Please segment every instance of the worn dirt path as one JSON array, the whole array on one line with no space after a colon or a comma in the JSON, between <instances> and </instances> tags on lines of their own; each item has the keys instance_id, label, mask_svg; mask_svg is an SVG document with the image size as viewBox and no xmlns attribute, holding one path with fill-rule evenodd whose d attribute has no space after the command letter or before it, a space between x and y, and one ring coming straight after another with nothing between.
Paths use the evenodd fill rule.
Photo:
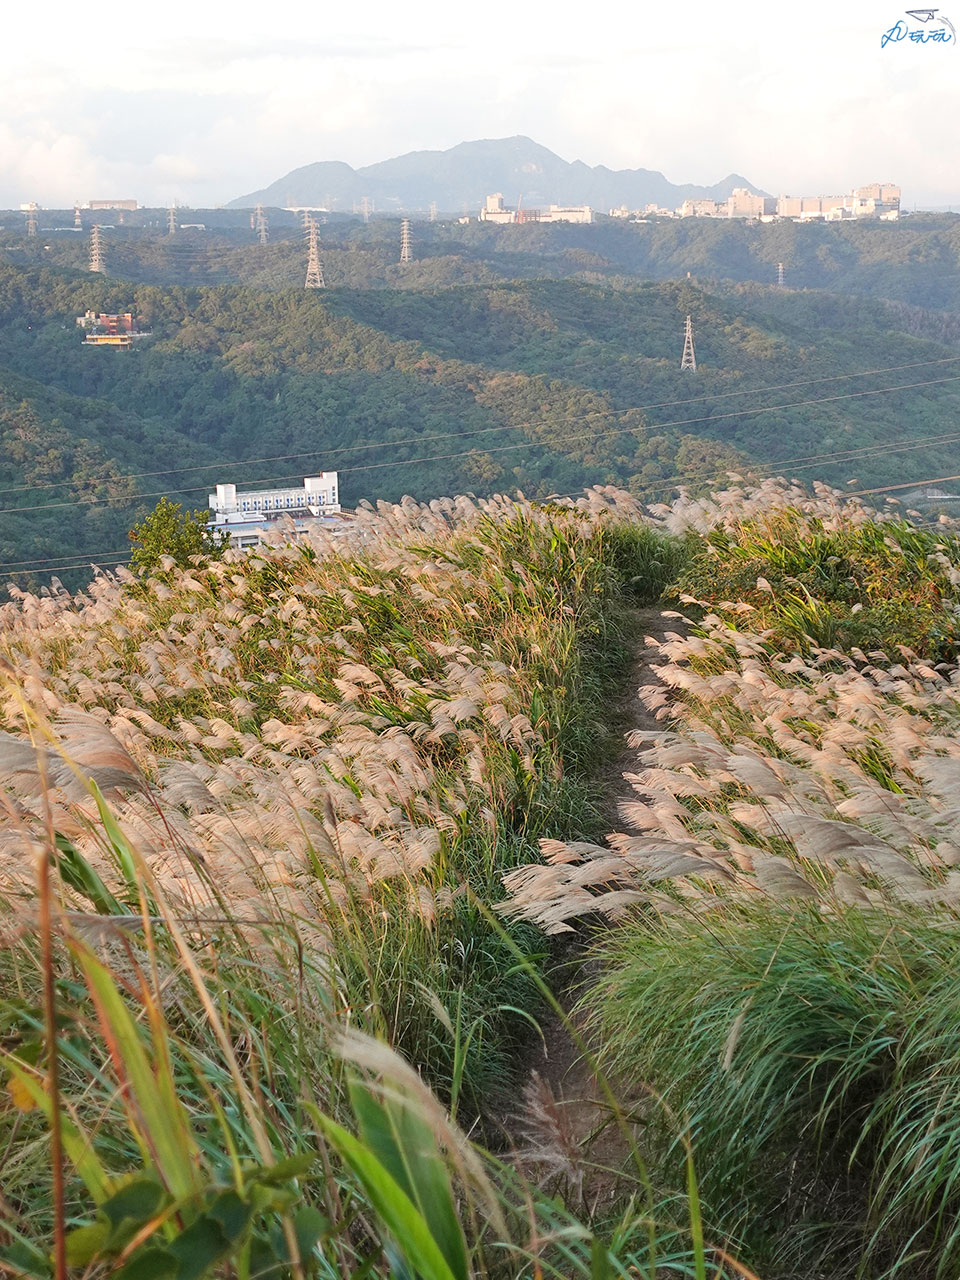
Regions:
<instances>
[{"instance_id":1,"label":"worn dirt path","mask_svg":"<svg viewBox=\"0 0 960 1280\"><path fill-rule=\"evenodd\" d=\"M532 1047L524 1096L526 1110L519 1107L507 1127L517 1149L548 1147L551 1134L538 1132L553 1127L554 1169L558 1173L563 1151L568 1158L567 1182L582 1183L582 1196L592 1204L616 1194L617 1175L597 1169L621 1167L626 1154L625 1142L613 1124L598 1133L609 1113L600 1087L564 1021L551 1011L541 1021L542 1035ZM652 661L658 651L646 642L648 636L661 641L669 631L683 634L683 621L675 617L664 617L660 607L636 609L631 630L636 648L616 710L621 734L663 727L638 698L640 686L659 683ZM636 796L623 774L636 771L636 752L624 742L621 750L598 778L606 801L603 812L609 832L625 829L618 812L619 802ZM561 959L555 992L567 1018L581 1031L573 1013L580 988L589 975L586 948L582 939L570 942L568 955ZM582 1168L574 1169L578 1158Z\"/></svg>"}]
</instances>

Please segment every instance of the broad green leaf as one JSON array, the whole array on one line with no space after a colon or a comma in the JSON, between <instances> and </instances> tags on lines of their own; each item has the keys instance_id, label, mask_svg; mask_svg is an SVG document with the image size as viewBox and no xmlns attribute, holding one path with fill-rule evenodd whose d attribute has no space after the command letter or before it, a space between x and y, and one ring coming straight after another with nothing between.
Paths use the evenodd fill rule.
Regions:
<instances>
[{"instance_id":1,"label":"broad green leaf","mask_svg":"<svg viewBox=\"0 0 960 1280\"><path fill-rule=\"evenodd\" d=\"M52 1268L48 1257L32 1243L21 1239L0 1248L0 1271L8 1272L16 1277L23 1277L27 1280L48 1280L52 1273Z\"/></svg>"},{"instance_id":2,"label":"broad green leaf","mask_svg":"<svg viewBox=\"0 0 960 1280\"><path fill-rule=\"evenodd\" d=\"M66 1235L66 1255L68 1264L72 1267L85 1267L91 1262L100 1258L104 1253L110 1233L110 1224L104 1220L98 1220L74 1229Z\"/></svg>"},{"instance_id":3,"label":"broad green leaf","mask_svg":"<svg viewBox=\"0 0 960 1280\"><path fill-rule=\"evenodd\" d=\"M423 1217L411 1200L372 1152L351 1134L326 1116L311 1108L318 1125L360 1182L373 1208L408 1260L415 1260L417 1272L426 1280L457 1280Z\"/></svg>"},{"instance_id":4,"label":"broad green leaf","mask_svg":"<svg viewBox=\"0 0 960 1280\"><path fill-rule=\"evenodd\" d=\"M247 1188L247 1193L251 1205L255 1212L260 1213L273 1212L282 1214L292 1208L300 1199L299 1192L287 1187L278 1187L256 1183Z\"/></svg>"},{"instance_id":5,"label":"broad green leaf","mask_svg":"<svg viewBox=\"0 0 960 1280\"><path fill-rule=\"evenodd\" d=\"M317 1162L318 1158L315 1153L303 1153L288 1157L266 1168L260 1168L257 1172L256 1181L268 1185L284 1181L305 1175Z\"/></svg>"},{"instance_id":6,"label":"broad green leaf","mask_svg":"<svg viewBox=\"0 0 960 1280\"><path fill-rule=\"evenodd\" d=\"M306 1206L297 1211L293 1218L293 1225L301 1258L306 1259L312 1254L319 1241L332 1233L333 1229L330 1219L318 1210L309 1206Z\"/></svg>"},{"instance_id":7,"label":"broad green leaf","mask_svg":"<svg viewBox=\"0 0 960 1280\"><path fill-rule=\"evenodd\" d=\"M100 1212L107 1219L110 1229L108 1248L114 1252L119 1252L133 1237L139 1229L156 1216L170 1203L170 1196L164 1187L155 1179L144 1177L136 1177L126 1182L100 1206Z\"/></svg>"},{"instance_id":8,"label":"broad green leaf","mask_svg":"<svg viewBox=\"0 0 960 1280\"><path fill-rule=\"evenodd\" d=\"M117 1271L113 1273L113 1280L176 1280L179 1265L178 1259L165 1249L153 1247L135 1255L130 1259Z\"/></svg>"},{"instance_id":9,"label":"broad green leaf","mask_svg":"<svg viewBox=\"0 0 960 1280\"><path fill-rule=\"evenodd\" d=\"M234 1249L234 1243L225 1233L220 1223L206 1214L197 1219L184 1231L167 1245L167 1252L177 1260L176 1280L200 1280L213 1267L230 1256Z\"/></svg>"},{"instance_id":10,"label":"broad green leaf","mask_svg":"<svg viewBox=\"0 0 960 1280\"><path fill-rule=\"evenodd\" d=\"M252 1218L252 1208L233 1189L221 1193L216 1197L206 1212L206 1216L218 1223L225 1237L232 1245L236 1245L246 1234Z\"/></svg>"}]
</instances>

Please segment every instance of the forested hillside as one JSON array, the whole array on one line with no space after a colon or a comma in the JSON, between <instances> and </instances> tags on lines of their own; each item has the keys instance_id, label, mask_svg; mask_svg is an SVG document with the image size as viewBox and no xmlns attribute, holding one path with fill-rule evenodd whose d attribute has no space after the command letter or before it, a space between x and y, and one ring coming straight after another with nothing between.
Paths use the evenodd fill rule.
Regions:
<instances>
[{"instance_id":1,"label":"forested hillside","mask_svg":"<svg viewBox=\"0 0 960 1280\"><path fill-rule=\"evenodd\" d=\"M365 224L356 217L330 214L319 228L326 283L331 287L421 289L502 280L575 277L600 281L693 279L704 288L722 282L775 284L778 263L783 261L788 287L886 298L936 310L960 308L960 217L952 214L913 214L896 223L865 220L839 224L781 222L757 225L738 219L657 219L636 223L604 218L592 225L547 224L497 225L472 221L413 221L414 263L399 265L399 219L378 217ZM270 209L268 244L258 245L245 210L209 210L179 214L184 222L203 219L204 230L188 227L166 236L166 211L146 210L126 215L124 223L103 232L109 273L154 284L199 284L240 283L262 288L298 287L303 283L307 256L299 217L290 211ZM85 269L89 236L72 231L72 213L49 214L50 225L70 228L28 240L22 233L22 214L3 215L0 248L17 265L46 263Z\"/></svg>"},{"instance_id":2,"label":"forested hillside","mask_svg":"<svg viewBox=\"0 0 960 1280\"><path fill-rule=\"evenodd\" d=\"M483 494L518 488L541 497L595 483L621 484L653 501L668 498L678 482L712 483L729 468L754 465L866 487L960 471L958 319L905 304L744 285L708 292L693 281L653 283L536 279L430 288L329 288L322 292L229 285L192 287L135 283L49 265L0 263L0 420L3 426L0 568L18 572L123 556L126 530L164 493L201 508L217 479L247 484L297 477L323 466L341 471L343 502L465 490ZM88 308L133 311L153 335L129 352L84 348L73 318ZM679 371L684 316L693 315L699 366L696 375Z\"/></svg>"}]
</instances>

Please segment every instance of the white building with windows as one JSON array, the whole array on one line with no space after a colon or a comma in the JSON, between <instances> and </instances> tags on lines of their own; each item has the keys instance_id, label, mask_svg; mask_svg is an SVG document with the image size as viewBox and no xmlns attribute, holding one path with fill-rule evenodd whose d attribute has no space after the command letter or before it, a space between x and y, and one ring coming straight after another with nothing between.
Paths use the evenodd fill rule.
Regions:
<instances>
[{"instance_id":1,"label":"white building with windows","mask_svg":"<svg viewBox=\"0 0 960 1280\"><path fill-rule=\"evenodd\" d=\"M313 528L334 530L346 521L339 502L338 473L333 471L305 478L301 486L255 490L238 490L236 484L217 484L216 492L209 494L209 505L212 515L210 526L214 531L228 534L232 546L243 549L260 545L271 530L279 529L285 517L291 523L296 534Z\"/></svg>"},{"instance_id":2,"label":"white building with windows","mask_svg":"<svg viewBox=\"0 0 960 1280\"><path fill-rule=\"evenodd\" d=\"M567 222L588 224L594 222L594 211L588 206L560 206L552 204L543 209L539 208L522 208L512 209L505 206L502 193L494 193L487 196L478 216L480 221L504 224L539 222Z\"/></svg>"},{"instance_id":3,"label":"white building with windows","mask_svg":"<svg viewBox=\"0 0 960 1280\"><path fill-rule=\"evenodd\" d=\"M502 193L495 193L487 196L484 205L479 214L479 220L500 223L512 223L516 221L516 210L505 207Z\"/></svg>"}]
</instances>

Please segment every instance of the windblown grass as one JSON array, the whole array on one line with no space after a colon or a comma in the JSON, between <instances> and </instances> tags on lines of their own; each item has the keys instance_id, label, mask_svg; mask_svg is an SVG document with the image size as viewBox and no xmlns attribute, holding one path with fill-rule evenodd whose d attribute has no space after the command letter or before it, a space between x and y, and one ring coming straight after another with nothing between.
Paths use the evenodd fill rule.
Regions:
<instances>
[{"instance_id":1,"label":"windblown grass","mask_svg":"<svg viewBox=\"0 0 960 1280\"><path fill-rule=\"evenodd\" d=\"M747 1233L774 1259L855 1274L857 1266L944 1277L960 1263L951 1091L960 1056L951 991L960 885L960 678L934 636L953 627L954 544L872 515L840 495L771 483L646 512L628 496L600 488L568 506L463 499L362 512L352 539L291 543L141 578L102 575L84 597L26 595L4 609L0 752L0 1029L10 1103L0 1112L4 1265L15 1274L49 1275L50 1248L130 1280L151 1276L190 1280L229 1266L239 1275L584 1277L740 1274L723 1241ZM588 1163L545 1091L530 1110L547 1190L482 1155L462 1131L518 1082L519 1051L539 1002L541 937L599 915L615 921L589 1001L623 1097L610 1111L631 1138L637 1167L613 1170L618 1194L603 1209L590 1200ZM623 652L621 612L626 600L652 602L698 555L704 536L729 549L727 568L783 560L756 600L701 601L693 634L660 640L662 683L642 695L664 728L636 735L635 797L621 806L625 830L602 843L588 774L611 736L606 698ZM840 582L839 547L866 602L848 600L837 647L779 607L787 578ZM878 611L882 575L900 565L926 611L916 631L932 658L904 646ZM770 1246L756 1219L787 1214L793 1250ZM868 603L882 634L868 652L853 641Z\"/></svg>"},{"instance_id":2,"label":"windblown grass","mask_svg":"<svg viewBox=\"0 0 960 1280\"><path fill-rule=\"evenodd\" d=\"M955 1276L960 1266L960 997L955 976L960 958L960 919L903 908L892 913L851 907L827 916L808 903L790 910L752 904L697 918L688 915L636 922L609 935L597 954L605 973L588 998L611 1074L658 1092L673 1114L688 1121L708 1215L746 1234L759 1261L779 1272L828 1267L831 1275ZM684 1151L661 1123L661 1161L682 1164ZM645 1107L656 1127L659 1108Z\"/></svg>"},{"instance_id":3,"label":"windblown grass","mask_svg":"<svg viewBox=\"0 0 960 1280\"><path fill-rule=\"evenodd\" d=\"M508 939L481 905L499 896L501 872L532 855L537 837L588 834L597 821L585 773L604 740L602 698L618 655L618 611L628 570L630 594L654 598L664 583L673 540L654 530L618 543L601 498L594 513L463 500L362 512L352 541L293 543L136 579L124 572L99 577L85 596L23 596L5 609L0 794L7 818L0 836L0 1029L9 1102L0 1111L0 1255L8 1272L37 1276L71 1265L189 1280L230 1264L240 1276L418 1274L449 1280L429 1241L445 1231L444 1265L454 1274L626 1274L640 1248L646 1266L702 1271L703 1235L626 1206L608 1250L592 1229L501 1170L503 1206L473 1195L489 1175L454 1119L476 1117L494 1089L508 1090L536 1000L535 931L521 924ZM426 1190L403 1183L395 1163L423 1153L423 1127L414 1114L429 1118L438 1157L424 1165L431 1196L449 1175L458 1222L431 1217ZM389 1156L375 1104L362 1098L385 1074L402 1075L417 1104L388 1118L399 1147ZM361 1149L335 1123L349 1117L344 1045L375 1044L359 1034L382 1038L350 1093ZM449 1120L423 1081L437 1083L453 1114Z\"/></svg>"},{"instance_id":4,"label":"windblown grass","mask_svg":"<svg viewBox=\"0 0 960 1280\"><path fill-rule=\"evenodd\" d=\"M816 515L787 508L733 526L720 526L707 534L698 553L680 577L676 590L680 600L714 611L728 621L768 635L771 642L797 652L814 646L881 650L892 656L901 645L930 660L955 659L960 641L960 606L956 595L960 577L960 543L955 534L918 528L903 520L862 521Z\"/></svg>"},{"instance_id":5,"label":"windblown grass","mask_svg":"<svg viewBox=\"0 0 960 1280\"><path fill-rule=\"evenodd\" d=\"M476 1096L504 1078L529 990L472 902L497 895L501 870L531 853L538 835L588 829L594 814L583 778L599 734L596 705L614 646L617 579L600 522L525 505L460 501L366 512L353 542L288 545L136 580L124 572L97 579L86 597L25 597L3 610L4 646L11 669L2 710L10 735L0 743L0 781L17 818L0 845L0 877L12 902L32 903L34 888L23 842L38 839L46 793L33 750L22 738L29 727L43 743L56 831L85 860L116 902L135 910L132 887L85 791L60 752L106 793L121 827L179 916L223 919L237 938L279 920L307 951L323 956L340 999L361 1026L386 1036L441 1084L451 1085L455 1068ZM451 1024L468 1037L469 1049L451 1042Z\"/></svg>"},{"instance_id":6,"label":"windblown grass","mask_svg":"<svg viewBox=\"0 0 960 1280\"><path fill-rule=\"evenodd\" d=\"M960 675L953 660L960 557L955 539L881 517L822 489L814 498L776 482L659 510L666 529L706 539L681 580L680 600L691 608L691 633L660 640L659 683L640 692L664 729L634 733L637 770L626 775L637 795L619 806L625 829L598 842L542 840L543 861L506 872L504 914L559 934L601 917L620 926L600 937L595 978L583 995L606 1063L626 1091L634 1086L660 1173L678 1185L684 1169L675 1136L686 1119L712 1218L744 1233L770 1267L796 1275L946 1277L960 1266L960 1157L948 1135L960 1046L955 1037L960 847L955 836L960 790Z\"/></svg>"}]
</instances>

